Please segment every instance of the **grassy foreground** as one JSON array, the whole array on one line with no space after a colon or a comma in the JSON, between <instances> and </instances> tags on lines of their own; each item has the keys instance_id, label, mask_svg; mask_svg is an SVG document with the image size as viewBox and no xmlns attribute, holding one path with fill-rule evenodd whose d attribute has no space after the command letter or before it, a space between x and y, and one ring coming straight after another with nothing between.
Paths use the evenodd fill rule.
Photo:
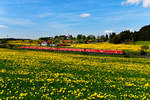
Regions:
<instances>
[{"instance_id":1,"label":"grassy foreground","mask_svg":"<svg viewBox=\"0 0 150 100\"><path fill-rule=\"evenodd\" d=\"M86 100L87 99L143 99L150 98L150 58L125 58L121 57L99 56L88 55L72 54L61 53L51 52L31 51L25 50L18 50L0 49L0 99L24 99L29 100L27 99L35 100L44 99L42 100L49 99L54 99L52 100L60 99L64 100L65 99L77 100L82 99Z\"/></svg>"}]
</instances>

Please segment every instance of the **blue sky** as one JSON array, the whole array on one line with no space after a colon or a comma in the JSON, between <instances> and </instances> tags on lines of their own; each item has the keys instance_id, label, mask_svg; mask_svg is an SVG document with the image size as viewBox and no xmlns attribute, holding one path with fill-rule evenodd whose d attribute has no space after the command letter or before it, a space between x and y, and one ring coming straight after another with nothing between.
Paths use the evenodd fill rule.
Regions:
<instances>
[{"instance_id":1,"label":"blue sky","mask_svg":"<svg viewBox=\"0 0 150 100\"><path fill-rule=\"evenodd\" d=\"M87 35L93 34L97 36L100 35L105 34L112 31L117 32L117 33L123 30L129 29L132 30L139 30L142 26L150 24L150 0L1 0L0 3L0 38L8 37L23 38L35 38L47 36L51 36L67 34L71 34L75 36L80 33Z\"/></svg>"}]
</instances>

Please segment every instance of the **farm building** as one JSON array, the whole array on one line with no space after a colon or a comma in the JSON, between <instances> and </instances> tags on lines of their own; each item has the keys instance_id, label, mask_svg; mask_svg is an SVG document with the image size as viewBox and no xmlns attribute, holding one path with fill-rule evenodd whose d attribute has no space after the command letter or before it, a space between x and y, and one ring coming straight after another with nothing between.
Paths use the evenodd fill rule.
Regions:
<instances>
[{"instance_id":1,"label":"farm building","mask_svg":"<svg viewBox=\"0 0 150 100\"><path fill-rule=\"evenodd\" d=\"M50 41L40 41L39 45L40 43L40 46L49 46L49 44L53 43Z\"/></svg>"},{"instance_id":2,"label":"farm building","mask_svg":"<svg viewBox=\"0 0 150 100\"><path fill-rule=\"evenodd\" d=\"M46 41L42 41L40 44L40 46L48 46L48 43Z\"/></svg>"},{"instance_id":3,"label":"farm building","mask_svg":"<svg viewBox=\"0 0 150 100\"><path fill-rule=\"evenodd\" d=\"M59 46L56 44L54 44L50 41L42 41L38 44L40 44L40 46Z\"/></svg>"}]
</instances>

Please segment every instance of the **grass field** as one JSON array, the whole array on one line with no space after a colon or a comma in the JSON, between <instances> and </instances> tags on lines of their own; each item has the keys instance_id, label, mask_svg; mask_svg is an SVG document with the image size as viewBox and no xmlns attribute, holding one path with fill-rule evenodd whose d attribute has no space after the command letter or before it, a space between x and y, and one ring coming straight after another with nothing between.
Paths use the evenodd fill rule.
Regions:
<instances>
[{"instance_id":1,"label":"grass field","mask_svg":"<svg viewBox=\"0 0 150 100\"><path fill-rule=\"evenodd\" d=\"M128 52L139 54L141 49L141 46L144 45L148 45L150 47L150 41L137 41L137 42L126 44L112 44L107 42L97 43L81 44L73 44L70 46L68 47L75 48L83 48L96 49L111 50L122 50L126 52L126 53L130 53ZM27 40L23 42L24 41L19 41L20 40L16 41L11 41L7 42L10 44L17 45L22 45L35 46L39 46L38 42L36 41L33 43L29 43L29 41L27 41ZM150 52L150 49L146 51Z\"/></svg>"},{"instance_id":2,"label":"grass field","mask_svg":"<svg viewBox=\"0 0 150 100\"><path fill-rule=\"evenodd\" d=\"M23 40L11 40L13 41L8 41L8 44L15 45L19 45L32 46L39 46L38 41L35 41L31 43L30 42L29 40L21 41Z\"/></svg>"},{"instance_id":3,"label":"grass field","mask_svg":"<svg viewBox=\"0 0 150 100\"><path fill-rule=\"evenodd\" d=\"M22 99L29 100L50 99L54 100L59 99L65 100L66 99L76 100L83 99L83 100L90 99L133 99L146 99L150 98L150 58L126 58L117 56L113 57L105 55L101 56L88 55L60 53L54 52L29 51L27 50L18 50L0 49L0 99Z\"/></svg>"},{"instance_id":4,"label":"grass field","mask_svg":"<svg viewBox=\"0 0 150 100\"><path fill-rule=\"evenodd\" d=\"M150 41L138 41L133 44L135 45L149 45L150 47Z\"/></svg>"},{"instance_id":5,"label":"grass field","mask_svg":"<svg viewBox=\"0 0 150 100\"><path fill-rule=\"evenodd\" d=\"M84 48L97 49L112 50L122 50L128 53L129 52L136 53L140 53L141 47L143 45L148 45L150 48L150 42L148 41L139 41L134 43L128 44L113 44L106 42L99 43L87 44L75 44L70 47L77 48ZM150 49L146 50L149 52L150 52Z\"/></svg>"}]
</instances>

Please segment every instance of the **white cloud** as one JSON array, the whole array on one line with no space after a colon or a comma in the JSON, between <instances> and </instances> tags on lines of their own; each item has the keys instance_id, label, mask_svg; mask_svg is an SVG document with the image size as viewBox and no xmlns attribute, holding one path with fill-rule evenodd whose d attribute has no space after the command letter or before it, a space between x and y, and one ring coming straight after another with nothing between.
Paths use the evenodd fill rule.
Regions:
<instances>
[{"instance_id":1,"label":"white cloud","mask_svg":"<svg viewBox=\"0 0 150 100\"><path fill-rule=\"evenodd\" d=\"M149 8L150 6L150 0L128 0L121 2L121 5L129 5L127 4L136 5L140 5L138 4L142 3L142 6L145 8Z\"/></svg>"},{"instance_id":2,"label":"white cloud","mask_svg":"<svg viewBox=\"0 0 150 100\"><path fill-rule=\"evenodd\" d=\"M83 13L85 14L80 14L80 18L81 17L83 18L88 17L92 15L89 13Z\"/></svg>"},{"instance_id":3,"label":"white cloud","mask_svg":"<svg viewBox=\"0 0 150 100\"><path fill-rule=\"evenodd\" d=\"M137 5L142 1L140 0L125 0L127 1L123 1L121 4L123 5L128 4L133 4L131 5L135 4Z\"/></svg>"},{"instance_id":4,"label":"white cloud","mask_svg":"<svg viewBox=\"0 0 150 100\"><path fill-rule=\"evenodd\" d=\"M104 33L113 33L113 31L111 30L105 30Z\"/></svg>"},{"instance_id":5,"label":"white cloud","mask_svg":"<svg viewBox=\"0 0 150 100\"><path fill-rule=\"evenodd\" d=\"M143 7L146 8L150 7L150 0L143 0Z\"/></svg>"},{"instance_id":6,"label":"white cloud","mask_svg":"<svg viewBox=\"0 0 150 100\"><path fill-rule=\"evenodd\" d=\"M0 29L4 29L8 28L8 26L2 25L0 25Z\"/></svg>"}]
</instances>

